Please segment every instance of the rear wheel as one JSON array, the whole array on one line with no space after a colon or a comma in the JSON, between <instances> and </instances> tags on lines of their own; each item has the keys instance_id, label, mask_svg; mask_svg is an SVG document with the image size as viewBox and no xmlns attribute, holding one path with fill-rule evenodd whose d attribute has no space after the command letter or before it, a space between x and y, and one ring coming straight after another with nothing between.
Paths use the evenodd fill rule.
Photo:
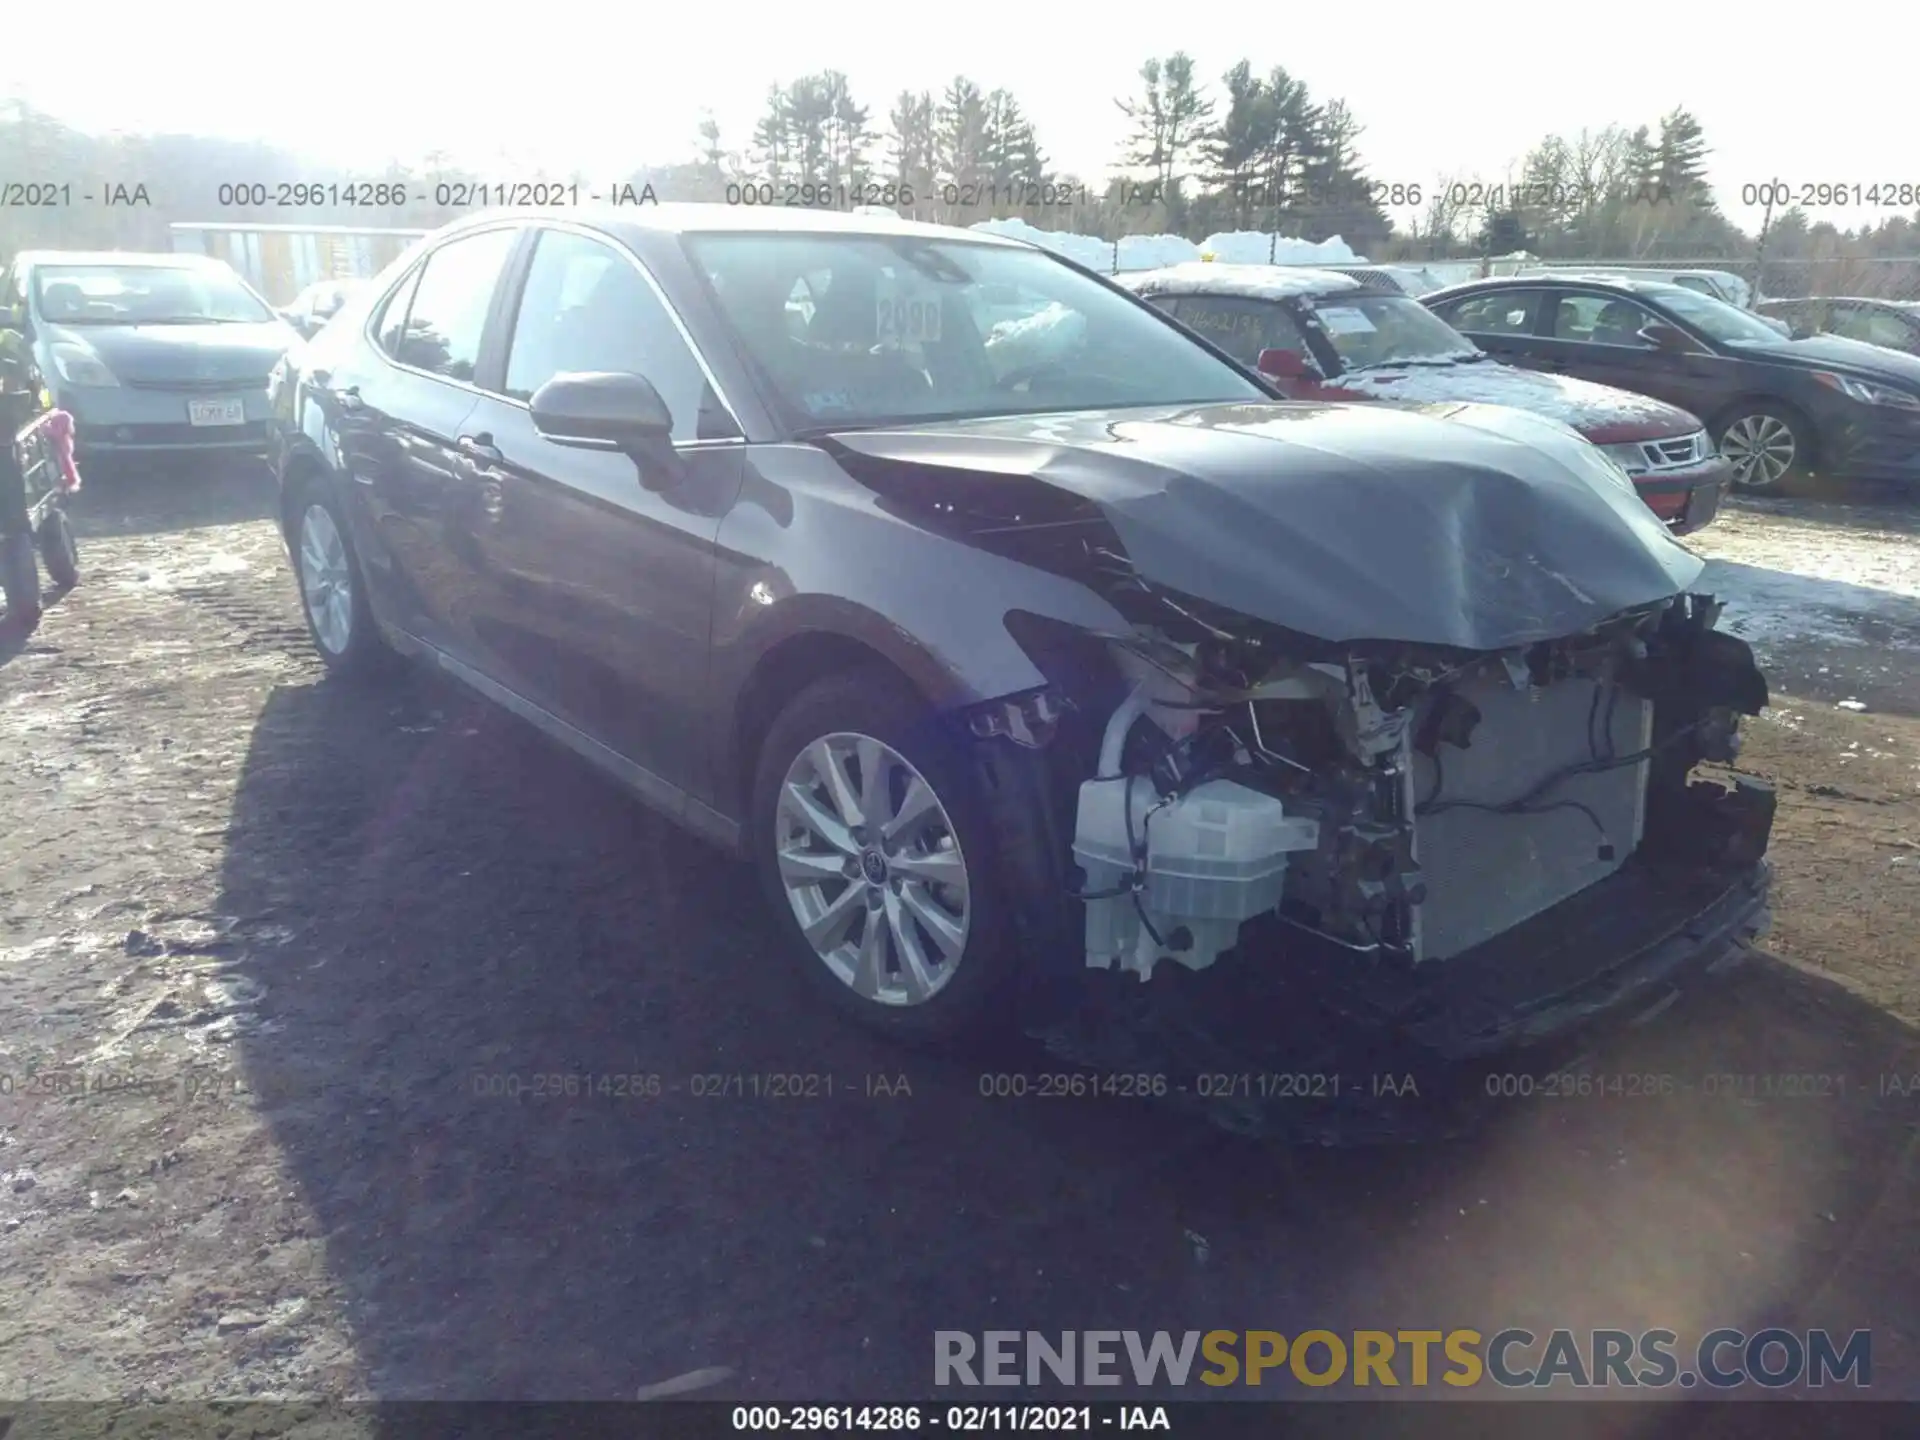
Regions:
<instances>
[{"instance_id":1,"label":"rear wheel","mask_svg":"<svg viewBox=\"0 0 1920 1440\"><path fill-rule=\"evenodd\" d=\"M332 500L311 484L302 487L293 504L292 556L307 626L324 663L334 673L361 678L378 673L392 657L372 617L361 570L343 519Z\"/></svg>"},{"instance_id":2,"label":"rear wheel","mask_svg":"<svg viewBox=\"0 0 1920 1440\"><path fill-rule=\"evenodd\" d=\"M37 534L40 556L53 583L65 591L80 583L77 542L69 517L57 506L49 509L39 527Z\"/></svg>"},{"instance_id":3,"label":"rear wheel","mask_svg":"<svg viewBox=\"0 0 1920 1440\"><path fill-rule=\"evenodd\" d=\"M1715 435L1719 451L1732 464L1734 485L1747 492L1780 491L1807 480L1813 447L1804 420L1780 406L1751 403L1738 406L1720 419Z\"/></svg>"},{"instance_id":4,"label":"rear wheel","mask_svg":"<svg viewBox=\"0 0 1920 1440\"><path fill-rule=\"evenodd\" d=\"M955 743L941 734L924 702L891 671L871 669L830 676L798 694L773 724L758 763L751 820L754 858L793 955L814 986L845 1014L885 1034L922 1042L949 1042L988 1027L995 1001L1006 993L1013 962L997 887L991 831Z\"/></svg>"}]
</instances>

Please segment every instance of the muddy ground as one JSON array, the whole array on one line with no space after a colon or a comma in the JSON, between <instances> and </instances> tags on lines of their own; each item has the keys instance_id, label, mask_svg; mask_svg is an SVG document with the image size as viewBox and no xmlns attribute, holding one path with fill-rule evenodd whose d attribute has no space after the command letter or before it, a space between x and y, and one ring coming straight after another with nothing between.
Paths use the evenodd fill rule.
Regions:
<instances>
[{"instance_id":1,"label":"muddy ground","mask_svg":"<svg viewBox=\"0 0 1920 1440\"><path fill-rule=\"evenodd\" d=\"M1673 1094L1501 1101L1472 1138L1427 1146L1328 1151L1241 1140L1145 1102L982 1097L978 1065L903 1056L828 1019L770 955L771 935L747 873L661 823L529 730L421 676L369 694L321 681L257 476L89 490L79 516L87 576L0 671L0 1397L619 1397L703 1369L710 1397L848 1400L929 1393L934 1329L1669 1326L1872 1328L1877 1393L1920 1398L1920 649L1911 511L1781 502L1735 511L1698 541L1779 676L1775 707L1749 728L1743 767L1779 786L1777 925L1764 955L1589 1056L1594 1075L1671 1076ZM763 1099L694 1076L831 1076L832 1097ZM545 1075L655 1076L572 1098L491 1094Z\"/></svg>"}]
</instances>

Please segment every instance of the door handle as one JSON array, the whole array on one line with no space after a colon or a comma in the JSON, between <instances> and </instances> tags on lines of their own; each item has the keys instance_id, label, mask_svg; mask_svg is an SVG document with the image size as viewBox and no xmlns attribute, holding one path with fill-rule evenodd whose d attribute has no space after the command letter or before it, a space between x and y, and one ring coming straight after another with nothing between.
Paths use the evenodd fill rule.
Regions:
<instances>
[{"instance_id":1,"label":"door handle","mask_svg":"<svg viewBox=\"0 0 1920 1440\"><path fill-rule=\"evenodd\" d=\"M485 432L475 435L465 435L458 437L456 444L458 449L471 460L485 464L498 464L504 462L504 455L493 443L491 435Z\"/></svg>"}]
</instances>

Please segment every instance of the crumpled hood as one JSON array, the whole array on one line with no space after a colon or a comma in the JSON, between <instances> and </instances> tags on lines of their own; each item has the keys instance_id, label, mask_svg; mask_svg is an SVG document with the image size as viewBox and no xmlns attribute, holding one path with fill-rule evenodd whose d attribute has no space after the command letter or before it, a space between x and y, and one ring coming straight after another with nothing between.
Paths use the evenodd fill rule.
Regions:
<instances>
[{"instance_id":1,"label":"crumpled hood","mask_svg":"<svg viewBox=\"0 0 1920 1440\"><path fill-rule=\"evenodd\" d=\"M1580 633L1620 612L1682 593L1705 568L1649 511L1620 471L1566 426L1518 411L1480 405L1424 406L1249 403L964 421L837 435L828 444L874 461L1038 481L1096 504L1143 579L1241 613L1333 642L1376 640L1494 650ZM940 503L937 475L922 467L900 490L929 505Z\"/></svg>"},{"instance_id":2,"label":"crumpled hood","mask_svg":"<svg viewBox=\"0 0 1920 1440\"><path fill-rule=\"evenodd\" d=\"M1506 405L1564 422L1598 445L1673 438L1702 430L1702 422L1688 412L1653 398L1572 377L1527 370L1489 359L1455 363L1380 365L1335 376L1328 385L1371 398L1415 402L1461 402Z\"/></svg>"},{"instance_id":3,"label":"crumpled hood","mask_svg":"<svg viewBox=\"0 0 1920 1440\"><path fill-rule=\"evenodd\" d=\"M78 325L53 328L49 338L58 343L79 345L91 351L122 382L157 384L231 382L237 384L261 384L278 360L299 337L289 325L277 320L255 324Z\"/></svg>"}]
</instances>

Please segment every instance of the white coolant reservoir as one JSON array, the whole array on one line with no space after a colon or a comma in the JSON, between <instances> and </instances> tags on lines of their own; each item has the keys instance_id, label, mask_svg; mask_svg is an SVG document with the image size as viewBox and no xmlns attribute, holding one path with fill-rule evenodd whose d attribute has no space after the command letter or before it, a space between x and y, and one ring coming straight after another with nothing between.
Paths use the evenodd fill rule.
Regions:
<instances>
[{"instance_id":1,"label":"white coolant reservoir","mask_svg":"<svg viewBox=\"0 0 1920 1440\"><path fill-rule=\"evenodd\" d=\"M1242 922L1275 908L1281 900L1289 853L1316 848L1319 827L1314 819L1288 815L1281 800L1228 780L1210 780L1164 807L1147 778L1131 777L1087 781L1081 787L1073 853L1086 876L1084 893L1098 895L1128 886L1136 870L1128 835L1130 809L1133 841L1145 845L1144 882L1137 900L1130 894L1087 900L1087 964L1100 969L1120 965L1148 979L1157 960L1170 957L1193 969L1203 969L1236 942Z\"/></svg>"}]
</instances>

